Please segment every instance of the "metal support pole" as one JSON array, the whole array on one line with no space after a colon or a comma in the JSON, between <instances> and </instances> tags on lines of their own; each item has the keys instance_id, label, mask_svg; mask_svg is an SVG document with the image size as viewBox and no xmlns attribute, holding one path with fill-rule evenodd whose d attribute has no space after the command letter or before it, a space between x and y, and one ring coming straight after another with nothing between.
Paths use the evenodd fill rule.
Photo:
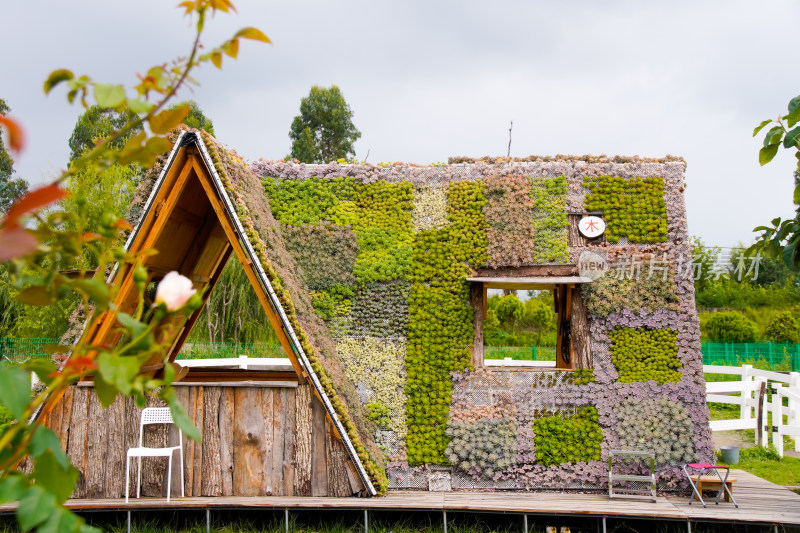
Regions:
<instances>
[{"instance_id":1,"label":"metal support pole","mask_svg":"<svg viewBox=\"0 0 800 533\"><path fill-rule=\"evenodd\" d=\"M607 520L605 516L603 516L602 519L602 533L606 533L607 531Z\"/></svg>"},{"instance_id":2,"label":"metal support pole","mask_svg":"<svg viewBox=\"0 0 800 533\"><path fill-rule=\"evenodd\" d=\"M524 533L528 533L528 518L527 514L523 514L523 519Z\"/></svg>"},{"instance_id":3,"label":"metal support pole","mask_svg":"<svg viewBox=\"0 0 800 533\"><path fill-rule=\"evenodd\" d=\"M287 507L285 510L284 516L285 524L285 533L289 533L289 512Z\"/></svg>"},{"instance_id":4,"label":"metal support pole","mask_svg":"<svg viewBox=\"0 0 800 533\"><path fill-rule=\"evenodd\" d=\"M447 514L446 510L443 510L443 518L444 532L442 533L447 533Z\"/></svg>"},{"instance_id":5,"label":"metal support pole","mask_svg":"<svg viewBox=\"0 0 800 533\"><path fill-rule=\"evenodd\" d=\"M691 533L692 529L691 528L691 521L689 520L687 520L687 529L688 533Z\"/></svg>"},{"instance_id":6,"label":"metal support pole","mask_svg":"<svg viewBox=\"0 0 800 533\"><path fill-rule=\"evenodd\" d=\"M206 533L210 533L210 508L207 508L206 511Z\"/></svg>"},{"instance_id":7,"label":"metal support pole","mask_svg":"<svg viewBox=\"0 0 800 533\"><path fill-rule=\"evenodd\" d=\"M131 529L131 512L129 509L127 512L127 533L130 533Z\"/></svg>"},{"instance_id":8,"label":"metal support pole","mask_svg":"<svg viewBox=\"0 0 800 533\"><path fill-rule=\"evenodd\" d=\"M364 509L364 529L365 533L368 533L369 529L368 509Z\"/></svg>"}]
</instances>

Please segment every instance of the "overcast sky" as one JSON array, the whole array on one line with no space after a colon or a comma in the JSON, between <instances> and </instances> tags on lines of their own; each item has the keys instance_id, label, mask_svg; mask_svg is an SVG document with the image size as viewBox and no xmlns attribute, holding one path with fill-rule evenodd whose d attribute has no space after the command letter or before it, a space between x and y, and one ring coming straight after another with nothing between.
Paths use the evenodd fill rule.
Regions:
<instances>
[{"instance_id":1,"label":"overcast sky","mask_svg":"<svg viewBox=\"0 0 800 533\"><path fill-rule=\"evenodd\" d=\"M222 72L207 65L195 74L202 85L180 96L195 99L213 121L217 138L250 160L283 158L290 150L289 127L311 85L339 85L363 137L356 143L357 159L434 163L455 155L506 155L509 121L514 120L511 156L570 154L679 155L687 160L687 198L690 232L711 244L729 246L752 240L752 228L778 216L791 216L793 156L783 149L771 165L758 167L759 141L750 136L759 121L785 112L788 100L800 93L796 63L796 23L800 18L800 4L795 1L537 1L361 2L237 0L238 15L219 14L209 22L205 45L214 47L242 26L257 26L273 40L274 46L244 41L237 61L226 58ZM192 28L172 1L31 0L4 5L0 44L4 53L0 93L27 130L28 147L15 164L19 174L32 183L46 180L67 164L69 136L82 108L67 105L62 88L45 98L41 85L51 70L64 67L105 82L133 84L136 73L188 52Z\"/></svg>"}]
</instances>

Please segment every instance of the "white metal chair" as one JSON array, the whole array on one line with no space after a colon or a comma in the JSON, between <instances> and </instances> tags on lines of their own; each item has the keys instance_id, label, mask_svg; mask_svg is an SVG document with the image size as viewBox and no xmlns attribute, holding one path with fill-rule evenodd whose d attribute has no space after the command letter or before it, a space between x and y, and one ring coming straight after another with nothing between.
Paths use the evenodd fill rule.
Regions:
<instances>
[{"instance_id":1,"label":"white metal chair","mask_svg":"<svg viewBox=\"0 0 800 533\"><path fill-rule=\"evenodd\" d=\"M146 408L142 410L139 435L139 447L127 449L125 488L125 501L128 502L129 496L129 476L130 460L134 457L138 457L138 468L136 497L140 498L142 463L142 457L168 457L167 494L166 502L170 502L171 484L172 457L175 450L180 450L181 494L184 498L184 476L183 461L182 432L179 427L179 446L159 448L149 448L143 447L143 433L145 425L154 424L174 424L169 407L163 408Z\"/></svg>"}]
</instances>

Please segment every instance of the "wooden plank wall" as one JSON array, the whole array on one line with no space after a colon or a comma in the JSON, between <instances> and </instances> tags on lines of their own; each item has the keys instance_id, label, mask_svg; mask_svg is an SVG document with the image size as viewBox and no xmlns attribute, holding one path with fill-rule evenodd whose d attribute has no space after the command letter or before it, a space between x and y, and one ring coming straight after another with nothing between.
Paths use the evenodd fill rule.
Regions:
<instances>
[{"instance_id":1,"label":"wooden plank wall","mask_svg":"<svg viewBox=\"0 0 800 533\"><path fill-rule=\"evenodd\" d=\"M184 437L184 487L186 496L349 496L360 487L352 487L347 474L348 455L341 441L336 438L320 402L312 393L308 384L275 388L208 386L183 386L175 388L176 394L203 436L202 445ZM46 420L46 424L60 436L62 446L81 474L73 498L124 498L126 449L137 446L141 410L135 406L132 398L117 400L104 411L91 387L71 387ZM142 496L165 497L167 461L163 458L144 458L142 470ZM145 426L144 446L159 447L178 445L178 430L164 425ZM176 451L173 461L172 496L180 496L180 472L177 468L179 457ZM131 462L131 496L135 496L137 468L135 458ZM158 400L150 399L147 406L161 406Z\"/></svg>"}]
</instances>

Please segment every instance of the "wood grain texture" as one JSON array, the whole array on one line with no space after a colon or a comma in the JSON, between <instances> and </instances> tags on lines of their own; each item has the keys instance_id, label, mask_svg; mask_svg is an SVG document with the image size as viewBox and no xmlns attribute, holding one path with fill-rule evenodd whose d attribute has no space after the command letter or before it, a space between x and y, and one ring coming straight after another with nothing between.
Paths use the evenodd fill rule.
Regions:
<instances>
[{"instance_id":1,"label":"wood grain texture","mask_svg":"<svg viewBox=\"0 0 800 533\"><path fill-rule=\"evenodd\" d=\"M273 432L273 407L274 400L273 389L261 389L255 394L261 398L261 415L263 418L263 431L261 435L260 451L263 463L264 480L259 495L272 495L273 487L273 441L274 437Z\"/></svg>"},{"instance_id":2,"label":"wood grain texture","mask_svg":"<svg viewBox=\"0 0 800 533\"><path fill-rule=\"evenodd\" d=\"M263 495L265 482L264 475L264 444L265 424L262 408L261 394L255 395L249 389L235 389L234 394L235 402L233 452L234 458L233 489L235 494L245 496Z\"/></svg>"},{"instance_id":3,"label":"wood grain texture","mask_svg":"<svg viewBox=\"0 0 800 533\"><path fill-rule=\"evenodd\" d=\"M193 442L193 455L191 464L192 472L192 481L191 486L193 495L203 495L202 491L203 475L203 451L202 444L198 442ZM204 431L205 427L203 422L204 418L204 400L206 387L197 387L193 404L194 410L192 418L195 426L199 429L202 438L205 439Z\"/></svg>"},{"instance_id":4,"label":"wood grain texture","mask_svg":"<svg viewBox=\"0 0 800 533\"><path fill-rule=\"evenodd\" d=\"M285 445L284 433L286 429L285 419L286 411L285 398L280 389L271 389L272 393L272 404L273 414L271 452L272 456L271 473L271 486L268 494L276 496L282 496L287 494L284 491L284 470L283 465L284 461Z\"/></svg>"},{"instance_id":5,"label":"wood grain texture","mask_svg":"<svg viewBox=\"0 0 800 533\"><path fill-rule=\"evenodd\" d=\"M59 433L62 449L66 452L68 445L69 437L75 387L69 387L65 392L61 400L63 408L61 416L61 424Z\"/></svg>"},{"instance_id":6,"label":"wood grain texture","mask_svg":"<svg viewBox=\"0 0 800 533\"><path fill-rule=\"evenodd\" d=\"M328 484L327 495L333 497L346 497L352 494L346 466L349 456L342 442L337 438L332 430L332 426L330 422L326 420L326 432L328 456L327 461L328 468L327 472Z\"/></svg>"},{"instance_id":7,"label":"wood grain texture","mask_svg":"<svg viewBox=\"0 0 800 533\"><path fill-rule=\"evenodd\" d=\"M311 496L311 480L312 466L311 462L312 452L312 394L310 385L304 384L295 389L295 423L293 461L295 469L294 486L294 495L299 496Z\"/></svg>"},{"instance_id":8,"label":"wood grain texture","mask_svg":"<svg viewBox=\"0 0 800 533\"><path fill-rule=\"evenodd\" d=\"M205 387L203 418L202 469L201 495L206 496L217 496L222 495L221 460L219 415L221 392L221 387Z\"/></svg>"},{"instance_id":9,"label":"wood grain texture","mask_svg":"<svg viewBox=\"0 0 800 533\"><path fill-rule=\"evenodd\" d=\"M285 423L285 428L283 436L284 442L283 460L282 464L284 485L283 490L284 495L294 495L295 468L294 445L296 417L295 409L296 401L296 389L280 389L284 397Z\"/></svg>"},{"instance_id":10,"label":"wood grain texture","mask_svg":"<svg viewBox=\"0 0 800 533\"><path fill-rule=\"evenodd\" d=\"M105 497L119 498L124 496L125 462L127 450L124 446L125 440L125 400L119 395L112 404L106 409L104 417L106 429L106 437L107 442L105 460L105 487L103 493Z\"/></svg>"},{"instance_id":11,"label":"wood grain texture","mask_svg":"<svg viewBox=\"0 0 800 533\"><path fill-rule=\"evenodd\" d=\"M125 423L123 437L124 448L123 453L124 460L127 461L127 449L139 447L139 432L140 416L141 410L137 408L133 397L127 397L124 402L124 417ZM129 474L130 478L128 490L131 497L136 495L138 464L137 459L130 459L130 470Z\"/></svg>"},{"instance_id":12,"label":"wood grain texture","mask_svg":"<svg viewBox=\"0 0 800 533\"><path fill-rule=\"evenodd\" d=\"M70 428L70 434L67 454L71 462L79 470L79 476L73 496L75 498L81 498L86 497L85 486L86 460L86 445L88 426L89 395L94 391L87 389L76 389L73 395L72 410Z\"/></svg>"},{"instance_id":13,"label":"wood grain texture","mask_svg":"<svg viewBox=\"0 0 800 533\"><path fill-rule=\"evenodd\" d=\"M572 314L571 318L572 326L572 341L575 359L574 364L575 369L592 369L591 340L588 318L588 313L580 287L576 287L572 292Z\"/></svg>"},{"instance_id":14,"label":"wood grain texture","mask_svg":"<svg viewBox=\"0 0 800 533\"><path fill-rule=\"evenodd\" d=\"M311 451L311 496L323 496L327 495L328 485L328 480L326 419L324 408L315 396L312 400L312 431L311 438L312 442Z\"/></svg>"},{"instance_id":15,"label":"wood grain texture","mask_svg":"<svg viewBox=\"0 0 800 533\"><path fill-rule=\"evenodd\" d=\"M472 364L474 368L479 368L483 366L484 348L484 337L483 333L484 313L484 296L485 292L483 283L470 283L470 305L472 308L474 316L473 320L474 328L472 355Z\"/></svg>"},{"instance_id":16,"label":"wood grain texture","mask_svg":"<svg viewBox=\"0 0 800 533\"><path fill-rule=\"evenodd\" d=\"M220 465L221 489L224 496L234 495L233 486L234 458L233 443L234 445L234 412L235 406L234 393L234 389L229 387L223 387L221 390L219 412L217 416L220 438Z\"/></svg>"}]
</instances>

